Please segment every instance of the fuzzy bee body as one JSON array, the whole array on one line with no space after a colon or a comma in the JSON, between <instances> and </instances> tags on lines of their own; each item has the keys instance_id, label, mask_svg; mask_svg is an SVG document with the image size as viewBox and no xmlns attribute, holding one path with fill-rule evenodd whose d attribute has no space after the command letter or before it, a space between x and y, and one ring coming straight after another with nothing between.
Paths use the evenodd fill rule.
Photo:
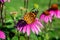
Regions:
<instances>
[{"instance_id":1,"label":"fuzzy bee body","mask_svg":"<svg viewBox=\"0 0 60 40\"><path fill-rule=\"evenodd\" d=\"M27 13L24 15L24 19L27 23L28 24L33 23L35 21L36 15L34 13L30 12L31 13Z\"/></svg>"},{"instance_id":2,"label":"fuzzy bee body","mask_svg":"<svg viewBox=\"0 0 60 40\"><path fill-rule=\"evenodd\" d=\"M35 19L38 13L38 10L36 10L29 12L25 13L25 16L24 14L23 19L20 19L17 24L18 27L23 27L28 24L31 24L35 22Z\"/></svg>"}]
</instances>

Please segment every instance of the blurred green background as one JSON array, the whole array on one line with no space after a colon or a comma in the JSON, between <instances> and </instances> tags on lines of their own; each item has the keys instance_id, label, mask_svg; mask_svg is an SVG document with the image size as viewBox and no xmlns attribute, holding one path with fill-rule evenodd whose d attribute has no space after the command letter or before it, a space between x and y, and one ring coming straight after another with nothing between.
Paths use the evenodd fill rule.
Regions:
<instances>
[{"instance_id":1,"label":"blurred green background","mask_svg":"<svg viewBox=\"0 0 60 40\"><path fill-rule=\"evenodd\" d=\"M60 19L54 18L53 22L50 24L52 25L48 24L44 26L48 27L47 30L49 31L45 32L45 35L43 31L43 34L41 31L38 36L34 34L31 32L30 36L30 40L60 40ZM6 18L5 22L7 23L10 22L12 24L10 25L4 25L8 28L13 28L14 26L14 22L10 15L11 12L17 12L17 14L16 21L17 21L22 18L25 13L23 13L25 12L21 13L20 7L24 7L24 0L10 0L12 1L8 3L7 1L4 6L4 10L3 10L5 14L6 12L6 17L4 18ZM28 12L32 9L34 4L37 3L39 6L39 12L37 16L39 18L40 15L43 11L48 9L49 7L49 2L50 0L29 0L28 5ZM21 33L20 38L20 40L27 40L28 37L26 35L25 37L23 33L23 36ZM51 0L51 3L51 4L60 2L57 0ZM11 40L19 40L18 39L17 35L16 34ZM16 33L16 29L13 29L12 32ZM53 30L49 30L49 28L51 28L52 26ZM10 40L10 39L11 38L7 37L8 40ZM1 25L0 24L0 26L1 26Z\"/></svg>"}]
</instances>

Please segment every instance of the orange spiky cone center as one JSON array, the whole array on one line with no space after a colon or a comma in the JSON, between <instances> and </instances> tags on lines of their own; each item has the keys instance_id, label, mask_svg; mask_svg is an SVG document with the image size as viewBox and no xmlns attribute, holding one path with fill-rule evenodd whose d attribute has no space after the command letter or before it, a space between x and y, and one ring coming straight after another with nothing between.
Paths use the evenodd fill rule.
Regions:
<instances>
[{"instance_id":1,"label":"orange spiky cone center","mask_svg":"<svg viewBox=\"0 0 60 40\"><path fill-rule=\"evenodd\" d=\"M51 9L56 10L58 9L58 4L52 4Z\"/></svg>"},{"instance_id":2,"label":"orange spiky cone center","mask_svg":"<svg viewBox=\"0 0 60 40\"><path fill-rule=\"evenodd\" d=\"M48 12L47 10L43 12L44 14L48 16L49 14L50 16L49 10Z\"/></svg>"}]
</instances>

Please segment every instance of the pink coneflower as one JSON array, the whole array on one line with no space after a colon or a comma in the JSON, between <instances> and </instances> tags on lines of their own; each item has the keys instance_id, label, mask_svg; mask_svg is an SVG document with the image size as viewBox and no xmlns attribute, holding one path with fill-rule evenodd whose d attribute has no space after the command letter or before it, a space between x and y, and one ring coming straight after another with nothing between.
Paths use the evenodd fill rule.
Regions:
<instances>
[{"instance_id":1,"label":"pink coneflower","mask_svg":"<svg viewBox=\"0 0 60 40\"><path fill-rule=\"evenodd\" d=\"M22 19L18 21L17 26L17 28L20 32L27 33L28 37L30 34L30 30L32 30L32 32L38 35L38 32L42 31L40 29L42 26L43 28L43 26L39 20L38 18L35 18L37 13L37 11L28 13L25 15L23 21Z\"/></svg>"},{"instance_id":2,"label":"pink coneflower","mask_svg":"<svg viewBox=\"0 0 60 40\"><path fill-rule=\"evenodd\" d=\"M51 7L40 15L40 19L44 21L46 23L50 22L48 21L52 22L52 18L55 16L58 18L60 18L60 10L58 10L58 5L56 4L52 4Z\"/></svg>"},{"instance_id":3,"label":"pink coneflower","mask_svg":"<svg viewBox=\"0 0 60 40\"><path fill-rule=\"evenodd\" d=\"M53 14L52 14L47 10L45 11L40 15L40 19L46 23L51 22L52 22L52 18Z\"/></svg>"},{"instance_id":4,"label":"pink coneflower","mask_svg":"<svg viewBox=\"0 0 60 40\"><path fill-rule=\"evenodd\" d=\"M56 18L60 18L60 10L52 11L51 9L50 13L53 13Z\"/></svg>"},{"instance_id":5,"label":"pink coneflower","mask_svg":"<svg viewBox=\"0 0 60 40\"><path fill-rule=\"evenodd\" d=\"M0 31L0 39L5 39L6 37L4 32L2 31Z\"/></svg>"},{"instance_id":6,"label":"pink coneflower","mask_svg":"<svg viewBox=\"0 0 60 40\"><path fill-rule=\"evenodd\" d=\"M53 4L51 7L50 13L51 13L52 15L53 13L56 18L60 18L60 10L58 10L58 5L57 4Z\"/></svg>"}]
</instances>

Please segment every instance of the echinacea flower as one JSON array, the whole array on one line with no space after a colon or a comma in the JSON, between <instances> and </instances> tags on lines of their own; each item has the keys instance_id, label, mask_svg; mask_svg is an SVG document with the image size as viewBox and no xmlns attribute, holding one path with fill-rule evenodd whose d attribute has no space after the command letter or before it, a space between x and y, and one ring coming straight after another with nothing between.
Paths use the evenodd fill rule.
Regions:
<instances>
[{"instance_id":1,"label":"echinacea flower","mask_svg":"<svg viewBox=\"0 0 60 40\"><path fill-rule=\"evenodd\" d=\"M53 14L52 14L47 10L43 12L40 16L40 20L44 21L45 23L52 22L52 18Z\"/></svg>"},{"instance_id":2,"label":"echinacea flower","mask_svg":"<svg viewBox=\"0 0 60 40\"><path fill-rule=\"evenodd\" d=\"M52 11L51 9L50 13L53 13L56 18L60 18L60 10Z\"/></svg>"},{"instance_id":3,"label":"echinacea flower","mask_svg":"<svg viewBox=\"0 0 60 40\"><path fill-rule=\"evenodd\" d=\"M58 5L56 4L52 4L51 9L50 7L47 11L43 12L40 16L40 19L44 21L46 23L50 22L48 21L52 22L52 19L55 15L55 17L60 18L60 10L58 10Z\"/></svg>"},{"instance_id":4,"label":"echinacea flower","mask_svg":"<svg viewBox=\"0 0 60 40\"><path fill-rule=\"evenodd\" d=\"M5 39L6 37L4 32L0 30L0 39Z\"/></svg>"},{"instance_id":5,"label":"echinacea flower","mask_svg":"<svg viewBox=\"0 0 60 40\"><path fill-rule=\"evenodd\" d=\"M37 17L34 22L30 24L27 24L24 20L20 20L17 24L17 29L21 32L26 33L27 32L28 37L30 34L30 30L32 30L32 32L37 34L38 36L38 32L42 31L40 30L41 26L42 28L43 26L40 21L39 22Z\"/></svg>"},{"instance_id":6,"label":"echinacea flower","mask_svg":"<svg viewBox=\"0 0 60 40\"><path fill-rule=\"evenodd\" d=\"M57 4L53 4L50 10L50 13L54 15L56 18L60 18L60 10L58 9L58 5Z\"/></svg>"},{"instance_id":7,"label":"echinacea flower","mask_svg":"<svg viewBox=\"0 0 60 40\"><path fill-rule=\"evenodd\" d=\"M43 26L39 20L40 19L36 18L36 13L38 12L35 11L33 12L32 12L25 14L23 19L19 20L17 24L17 28L20 32L27 33L28 37L30 34L30 30L32 30L32 32L38 35L38 32L42 31L39 29L43 27Z\"/></svg>"}]
</instances>

